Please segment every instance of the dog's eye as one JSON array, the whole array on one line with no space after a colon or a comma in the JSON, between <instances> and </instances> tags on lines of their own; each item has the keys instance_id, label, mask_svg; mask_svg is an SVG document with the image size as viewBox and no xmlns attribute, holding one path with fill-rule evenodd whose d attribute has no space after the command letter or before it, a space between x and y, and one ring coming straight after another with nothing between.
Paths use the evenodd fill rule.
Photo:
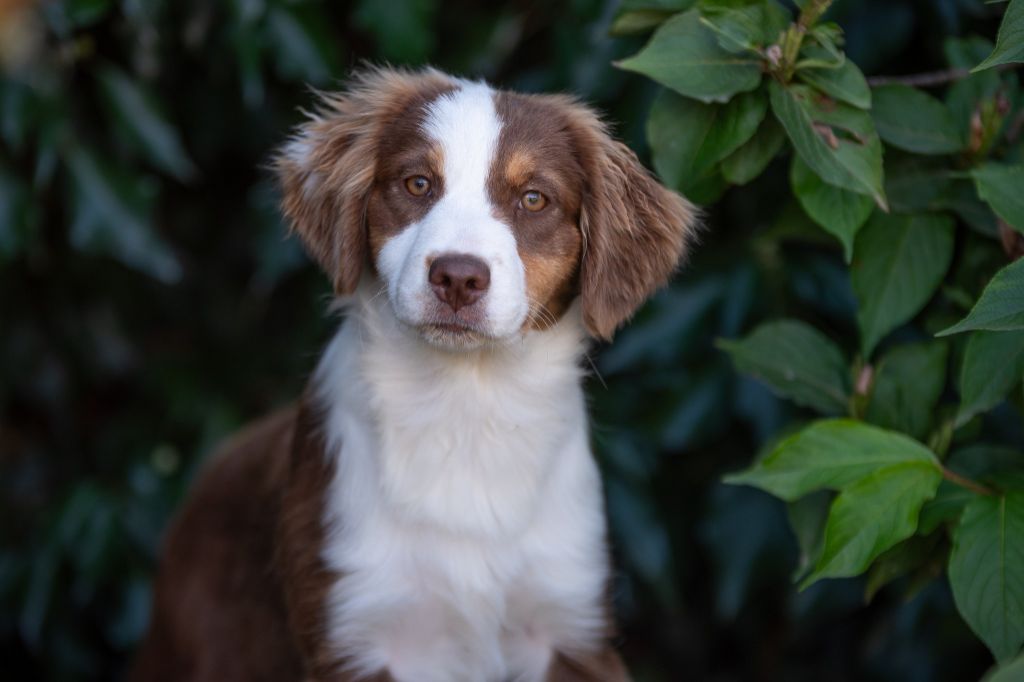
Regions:
<instances>
[{"instance_id":1,"label":"dog's eye","mask_svg":"<svg viewBox=\"0 0 1024 682\"><path fill-rule=\"evenodd\" d=\"M409 193L418 197L424 196L429 193L431 186L430 182L426 177L419 175L409 177L405 181L405 186Z\"/></svg>"},{"instance_id":2,"label":"dog's eye","mask_svg":"<svg viewBox=\"0 0 1024 682\"><path fill-rule=\"evenodd\" d=\"M524 193L521 198L521 205L527 210L533 212L537 212L543 209L547 204L547 198L540 192L531 190Z\"/></svg>"}]
</instances>

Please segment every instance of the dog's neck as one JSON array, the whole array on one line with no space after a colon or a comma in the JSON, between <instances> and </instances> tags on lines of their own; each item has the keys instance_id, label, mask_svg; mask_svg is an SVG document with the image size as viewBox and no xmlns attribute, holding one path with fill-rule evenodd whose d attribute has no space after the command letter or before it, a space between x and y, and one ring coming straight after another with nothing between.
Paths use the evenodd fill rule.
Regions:
<instances>
[{"instance_id":1,"label":"dog's neck","mask_svg":"<svg viewBox=\"0 0 1024 682\"><path fill-rule=\"evenodd\" d=\"M315 378L318 397L327 414L326 429L328 452L339 453L340 498L358 496L361 500L339 501L345 514L363 515L372 507L405 524L425 525L450 532L495 539L522 531L530 524L530 510L535 508L560 451L586 437L581 362L586 340L577 307L571 308L557 324L544 331L528 331L514 341L464 352L431 347L395 318L386 296L374 282L366 279L346 305L348 319L323 356ZM379 497L374 501L356 487Z\"/></svg>"}]
</instances>

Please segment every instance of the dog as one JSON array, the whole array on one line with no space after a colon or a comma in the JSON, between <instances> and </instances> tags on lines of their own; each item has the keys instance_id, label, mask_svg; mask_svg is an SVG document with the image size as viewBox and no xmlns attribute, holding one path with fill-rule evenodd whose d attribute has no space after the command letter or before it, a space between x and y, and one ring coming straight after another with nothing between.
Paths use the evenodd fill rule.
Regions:
<instances>
[{"instance_id":1,"label":"dog","mask_svg":"<svg viewBox=\"0 0 1024 682\"><path fill-rule=\"evenodd\" d=\"M131 677L140 682L178 681L459 682L628 680L628 673L611 643L608 554L600 477L589 447L582 364L590 339L608 339L677 268L695 233L696 211L684 198L660 185L589 107L566 95L517 94L437 72L368 67L353 77L346 91L327 95L276 157L284 214L312 257L328 275L346 319L327 347L299 403L244 429L210 461L165 539L150 628Z\"/></svg>"}]
</instances>

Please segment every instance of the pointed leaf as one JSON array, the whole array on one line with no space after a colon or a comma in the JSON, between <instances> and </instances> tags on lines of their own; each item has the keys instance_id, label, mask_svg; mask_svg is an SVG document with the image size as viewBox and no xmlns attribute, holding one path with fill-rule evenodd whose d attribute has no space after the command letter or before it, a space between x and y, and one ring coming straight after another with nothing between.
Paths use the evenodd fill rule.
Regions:
<instances>
[{"instance_id":1,"label":"pointed leaf","mask_svg":"<svg viewBox=\"0 0 1024 682\"><path fill-rule=\"evenodd\" d=\"M937 468L938 464L934 454L918 442L902 434L883 430L854 420L837 419L819 421L779 444L769 455L749 469L726 477L727 483L753 485L787 501L793 501L811 492L822 489L844 489L880 469L900 464L921 463Z\"/></svg>"},{"instance_id":2,"label":"pointed leaf","mask_svg":"<svg viewBox=\"0 0 1024 682\"><path fill-rule=\"evenodd\" d=\"M955 602L959 611L973 631L982 639L999 661L1005 661L1016 655L1024 642L1024 492L1014 491L1001 496L978 497L966 507L961 521L953 536L953 545L948 572Z\"/></svg>"},{"instance_id":3,"label":"pointed leaf","mask_svg":"<svg viewBox=\"0 0 1024 682\"><path fill-rule=\"evenodd\" d=\"M998 216L1018 231L1024 234L1024 165L1010 166L988 163L972 171L979 196L989 204Z\"/></svg>"},{"instance_id":4,"label":"pointed leaf","mask_svg":"<svg viewBox=\"0 0 1024 682\"><path fill-rule=\"evenodd\" d=\"M861 70L848 57L839 68L808 68L799 70L796 75L802 81L814 87L835 99L844 102L861 109L870 109L872 105L872 94L867 82Z\"/></svg>"},{"instance_id":5,"label":"pointed leaf","mask_svg":"<svg viewBox=\"0 0 1024 682\"><path fill-rule=\"evenodd\" d=\"M925 501L933 497L942 478L939 466L933 462L909 462L878 469L841 492L832 505L825 531L824 550L815 570L800 586L804 588L822 578L855 576L865 572L875 558L915 532L921 507Z\"/></svg>"},{"instance_id":6,"label":"pointed leaf","mask_svg":"<svg viewBox=\"0 0 1024 682\"><path fill-rule=\"evenodd\" d=\"M882 86L874 89L871 111L879 136L894 147L921 154L949 154L959 152L964 146L964 140L951 111L939 100L918 89L899 84Z\"/></svg>"},{"instance_id":7,"label":"pointed leaf","mask_svg":"<svg viewBox=\"0 0 1024 682\"><path fill-rule=\"evenodd\" d=\"M737 93L752 90L760 83L762 74L757 57L736 55L721 48L714 33L700 22L700 14L695 9L672 17L659 27L647 45L638 54L616 63L618 67L645 75L685 96L707 102L718 101L723 103Z\"/></svg>"},{"instance_id":8,"label":"pointed leaf","mask_svg":"<svg viewBox=\"0 0 1024 682\"><path fill-rule=\"evenodd\" d=\"M721 341L718 345L731 354L738 371L752 375L769 385L775 392L797 403L827 414L841 414L846 411L850 391L847 365L842 353L830 340L812 327L801 322L789 320L763 324L743 340L737 341Z\"/></svg>"},{"instance_id":9,"label":"pointed leaf","mask_svg":"<svg viewBox=\"0 0 1024 682\"><path fill-rule=\"evenodd\" d=\"M945 385L948 350L946 344L931 342L902 345L892 349L882 358L876 370L866 416L868 421L882 427L901 431L921 440L928 434L934 409Z\"/></svg>"},{"instance_id":10,"label":"pointed leaf","mask_svg":"<svg viewBox=\"0 0 1024 682\"><path fill-rule=\"evenodd\" d=\"M734 151L753 136L765 114L767 106L765 98L757 93L740 94L725 104L705 104L679 95L669 90L663 90L655 100L648 120L647 133L653 156L654 165L660 176L668 185L686 192L708 175L714 165Z\"/></svg>"},{"instance_id":11,"label":"pointed leaf","mask_svg":"<svg viewBox=\"0 0 1024 682\"><path fill-rule=\"evenodd\" d=\"M772 110L785 129L797 152L805 163L827 183L858 193L869 195L882 207L887 206L883 189L882 148L870 116L865 112L842 103L824 99L806 86L795 85L787 87L772 79L769 86Z\"/></svg>"},{"instance_id":12,"label":"pointed leaf","mask_svg":"<svg viewBox=\"0 0 1024 682\"><path fill-rule=\"evenodd\" d=\"M979 331L972 334L967 344L963 362L960 384L961 392L961 404L957 419L958 426L966 423L970 418L995 406L1005 398L1008 392L1024 378L1024 330L999 332Z\"/></svg>"},{"instance_id":13,"label":"pointed leaf","mask_svg":"<svg viewBox=\"0 0 1024 682\"><path fill-rule=\"evenodd\" d=\"M888 215L877 212L858 234L851 272L852 284L859 303L858 317L864 354L869 357L879 340L919 312L935 292L950 264L953 253L954 221L946 215Z\"/></svg>"},{"instance_id":14,"label":"pointed leaf","mask_svg":"<svg viewBox=\"0 0 1024 682\"><path fill-rule=\"evenodd\" d=\"M996 46L992 53L973 70L978 71L1002 64L1016 62L1024 62L1024 0L1011 0L1005 12L998 32Z\"/></svg>"},{"instance_id":15,"label":"pointed leaf","mask_svg":"<svg viewBox=\"0 0 1024 682\"><path fill-rule=\"evenodd\" d=\"M623 0L618 9L609 29L610 36L622 36L643 33L655 28L674 14L687 9L694 4L695 0Z\"/></svg>"},{"instance_id":16,"label":"pointed leaf","mask_svg":"<svg viewBox=\"0 0 1024 682\"><path fill-rule=\"evenodd\" d=\"M966 318L936 335L943 336L970 330L1010 331L1024 329L1024 259L1019 259L996 273Z\"/></svg>"},{"instance_id":17,"label":"pointed leaf","mask_svg":"<svg viewBox=\"0 0 1024 682\"><path fill-rule=\"evenodd\" d=\"M874 204L870 197L827 184L804 163L799 156L794 155L790 173L790 180L794 193L807 214L817 223L841 242L847 262L852 259L854 239L858 231L871 214Z\"/></svg>"},{"instance_id":18,"label":"pointed leaf","mask_svg":"<svg viewBox=\"0 0 1024 682\"><path fill-rule=\"evenodd\" d=\"M754 136L731 154L722 160L721 168L724 178L732 184L743 185L759 176L783 146L786 138L784 131L773 116L766 116Z\"/></svg>"}]
</instances>

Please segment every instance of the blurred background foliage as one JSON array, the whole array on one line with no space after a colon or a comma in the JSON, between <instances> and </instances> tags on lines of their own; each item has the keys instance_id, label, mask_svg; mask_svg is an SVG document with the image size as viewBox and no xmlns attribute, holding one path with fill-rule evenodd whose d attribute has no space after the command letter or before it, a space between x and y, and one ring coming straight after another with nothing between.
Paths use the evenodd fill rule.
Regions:
<instances>
[{"instance_id":1,"label":"blurred background foliage","mask_svg":"<svg viewBox=\"0 0 1024 682\"><path fill-rule=\"evenodd\" d=\"M283 230L266 161L311 100L310 87L332 88L361 60L427 64L523 90L567 90L605 110L621 136L646 158L644 125L657 85L611 66L643 45L644 36L610 36L619 0L523 0L503 3L427 0L332 2L308 0L0 0L0 496L0 653L5 679L101 680L118 678L146 626L150 583L161 533L202 460L233 428L297 396L335 322L325 313L328 285ZM714 340L737 337L768 318L799 317L856 347L855 303L841 253L815 235L788 191L788 164L777 160L755 183L732 189L707 211L707 230L687 269L611 345L596 350L589 388L619 570L614 586L627 658L637 680L948 681L977 680L992 659L955 612L947 583L935 580L916 592L899 580L866 604L864 579L824 581L798 593L790 578L801 559L784 504L755 489L723 486L719 480L807 415L736 371ZM866 74L919 72L943 67L946 37L994 36L1000 11L978 0L845 0L829 14L845 28L848 54ZM1012 410L995 411L985 428L1019 441L1022 427ZM673 1L625 1L656 16ZM797 534L821 534L801 521L821 514L794 515Z\"/></svg>"}]
</instances>

